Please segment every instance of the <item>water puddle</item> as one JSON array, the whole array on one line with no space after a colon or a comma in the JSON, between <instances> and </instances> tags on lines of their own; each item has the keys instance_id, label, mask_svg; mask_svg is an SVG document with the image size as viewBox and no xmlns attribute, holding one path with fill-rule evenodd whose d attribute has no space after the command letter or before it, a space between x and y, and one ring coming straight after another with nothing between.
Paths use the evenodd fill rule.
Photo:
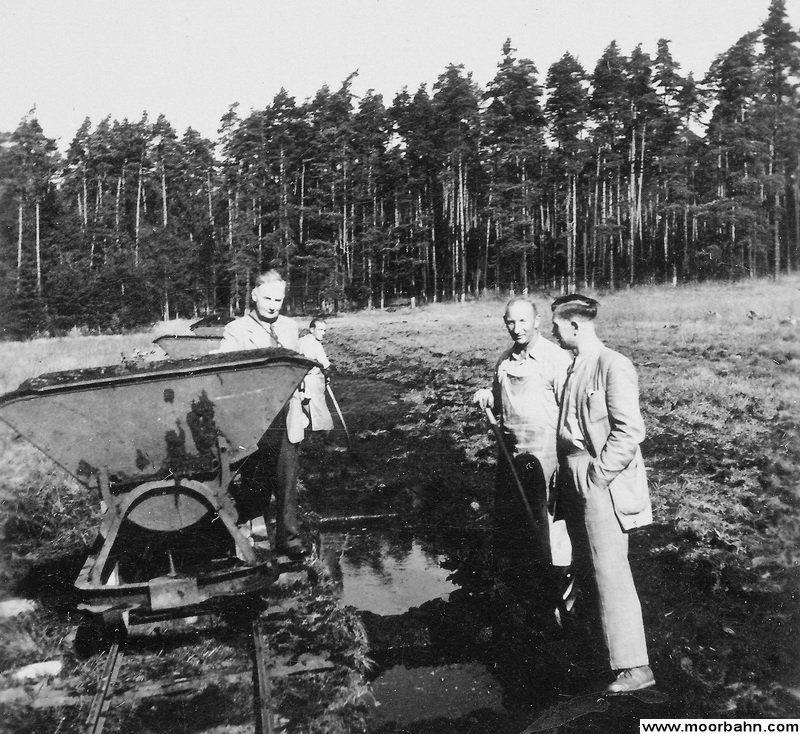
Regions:
<instances>
[{"instance_id":1,"label":"water puddle","mask_svg":"<svg viewBox=\"0 0 800 734\"><path fill-rule=\"evenodd\" d=\"M396 615L434 599L445 599L458 587L447 579L451 572L440 565L445 556L425 547L421 540L411 537L402 537L399 533L385 530L366 530L322 533L320 539L320 554L334 577L341 580L341 599L344 604L379 615Z\"/></svg>"},{"instance_id":2,"label":"water puddle","mask_svg":"<svg viewBox=\"0 0 800 734\"><path fill-rule=\"evenodd\" d=\"M323 532L320 537L320 555L332 575L339 583L341 601L362 612L371 646L370 654L380 666L370 685L377 704L370 722L370 732L397 731L397 726L416 728L434 720L461 721L478 712L503 717L503 688L484 663L472 659L468 649L460 645L441 645L444 627L453 633L455 625L442 621L454 604L448 601L454 592L465 593L449 578L453 571L447 568L448 556L437 545L406 532L382 528L362 528L345 532Z\"/></svg>"},{"instance_id":3,"label":"water puddle","mask_svg":"<svg viewBox=\"0 0 800 734\"><path fill-rule=\"evenodd\" d=\"M457 720L477 711L487 709L503 713L502 691L498 683L484 665L477 663L462 663L445 665L409 668L399 665L388 669L372 682L372 690L378 704L372 727L373 731L390 722L397 725L406 725L424 720L443 719Z\"/></svg>"}]
</instances>

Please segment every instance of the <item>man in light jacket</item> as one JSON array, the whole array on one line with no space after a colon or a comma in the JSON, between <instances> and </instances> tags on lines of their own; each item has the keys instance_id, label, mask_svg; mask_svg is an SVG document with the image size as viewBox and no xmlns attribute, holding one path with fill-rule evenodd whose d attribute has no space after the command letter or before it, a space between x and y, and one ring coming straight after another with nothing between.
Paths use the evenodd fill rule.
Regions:
<instances>
[{"instance_id":1,"label":"man in light jacket","mask_svg":"<svg viewBox=\"0 0 800 734\"><path fill-rule=\"evenodd\" d=\"M625 693L653 686L655 682L649 663L641 610L628 559L628 531L652 523L652 512L640 445L646 433L639 407L638 380L634 366L627 357L605 346L596 335L594 323L599 303L578 293L557 298L553 303L553 333L562 347L575 354L564 391L558 426L558 450L560 463L556 511L567 520L576 564L583 562L584 568L594 576L601 625L612 669L617 671L617 678L606 689L608 693Z\"/></svg>"},{"instance_id":2,"label":"man in light jacket","mask_svg":"<svg viewBox=\"0 0 800 734\"><path fill-rule=\"evenodd\" d=\"M297 484L299 464L299 444L303 440L307 419L302 408L302 394L296 391L265 433L259 444L259 449L247 462L243 470L244 482L260 494L263 504L264 521L268 524L270 498L274 493L276 500L276 545L278 551L292 557L302 556L305 552L298 529L297 508ZM299 335L297 326L291 319L280 314L286 293L286 283L276 270L268 270L259 275L251 294L253 307L243 316L229 323L225 328L219 352L276 347L299 351Z\"/></svg>"}]
</instances>

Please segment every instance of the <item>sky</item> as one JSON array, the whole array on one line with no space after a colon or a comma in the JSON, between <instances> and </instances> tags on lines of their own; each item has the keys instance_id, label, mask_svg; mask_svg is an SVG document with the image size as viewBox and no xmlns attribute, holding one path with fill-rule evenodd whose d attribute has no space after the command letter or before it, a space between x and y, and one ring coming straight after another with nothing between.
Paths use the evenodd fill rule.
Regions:
<instances>
[{"instance_id":1,"label":"sky","mask_svg":"<svg viewBox=\"0 0 800 734\"><path fill-rule=\"evenodd\" d=\"M208 138L216 138L220 117L237 101L241 114L267 106L282 86L300 103L326 84L335 90L351 72L359 70L351 90L358 96L370 88L382 94L387 105L405 85L413 92L423 82L431 86L450 63L461 64L482 87L494 76L505 38L510 38L519 58L533 59L543 83L549 66L569 50L590 72L606 46L614 39L626 55L639 43L654 56L659 37L670 39L672 55L685 71L703 77L714 57L731 46L741 35L758 27L768 13L768 0L224 0L0 0L0 131L12 131L33 106L45 133L65 149L86 116L95 124L105 117L138 120L145 110L153 121L162 112L181 134L190 125ZM800 24L800 0L785 0L790 22L796 27Z\"/></svg>"}]
</instances>

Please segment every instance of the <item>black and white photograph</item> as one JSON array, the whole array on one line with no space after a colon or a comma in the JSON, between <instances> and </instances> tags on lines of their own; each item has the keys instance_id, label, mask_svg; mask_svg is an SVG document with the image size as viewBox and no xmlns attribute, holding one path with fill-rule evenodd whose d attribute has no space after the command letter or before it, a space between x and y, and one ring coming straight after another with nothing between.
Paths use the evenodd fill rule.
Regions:
<instances>
[{"instance_id":1,"label":"black and white photograph","mask_svg":"<svg viewBox=\"0 0 800 734\"><path fill-rule=\"evenodd\" d=\"M800 0L45 0L0 2L0 733L17 734L639 734L643 732L800 732Z\"/></svg>"}]
</instances>

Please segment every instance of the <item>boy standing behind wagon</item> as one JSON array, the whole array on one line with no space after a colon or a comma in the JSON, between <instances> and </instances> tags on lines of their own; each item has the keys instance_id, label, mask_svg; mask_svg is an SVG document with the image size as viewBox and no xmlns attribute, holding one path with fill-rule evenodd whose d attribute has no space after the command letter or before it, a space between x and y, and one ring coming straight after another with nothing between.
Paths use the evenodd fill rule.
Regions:
<instances>
[{"instance_id":1,"label":"boy standing behind wagon","mask_svg":"<svg viewBox=\"0 0 800 734\"><path fill-rule=\"evenodd\" d=\"M316 318L311 321L309 327L309 333L299 339L299 351L304 356L317 362L323 367L314 367L305 377L305 397L308 401L308 408L311 431L330 431L333 427L332 418L327 406L325 396L328 378L326 374L330 367L330 363L328 359L322 342L327 330L327 323L322 319Z\"/></svg>"}]
</instances>

